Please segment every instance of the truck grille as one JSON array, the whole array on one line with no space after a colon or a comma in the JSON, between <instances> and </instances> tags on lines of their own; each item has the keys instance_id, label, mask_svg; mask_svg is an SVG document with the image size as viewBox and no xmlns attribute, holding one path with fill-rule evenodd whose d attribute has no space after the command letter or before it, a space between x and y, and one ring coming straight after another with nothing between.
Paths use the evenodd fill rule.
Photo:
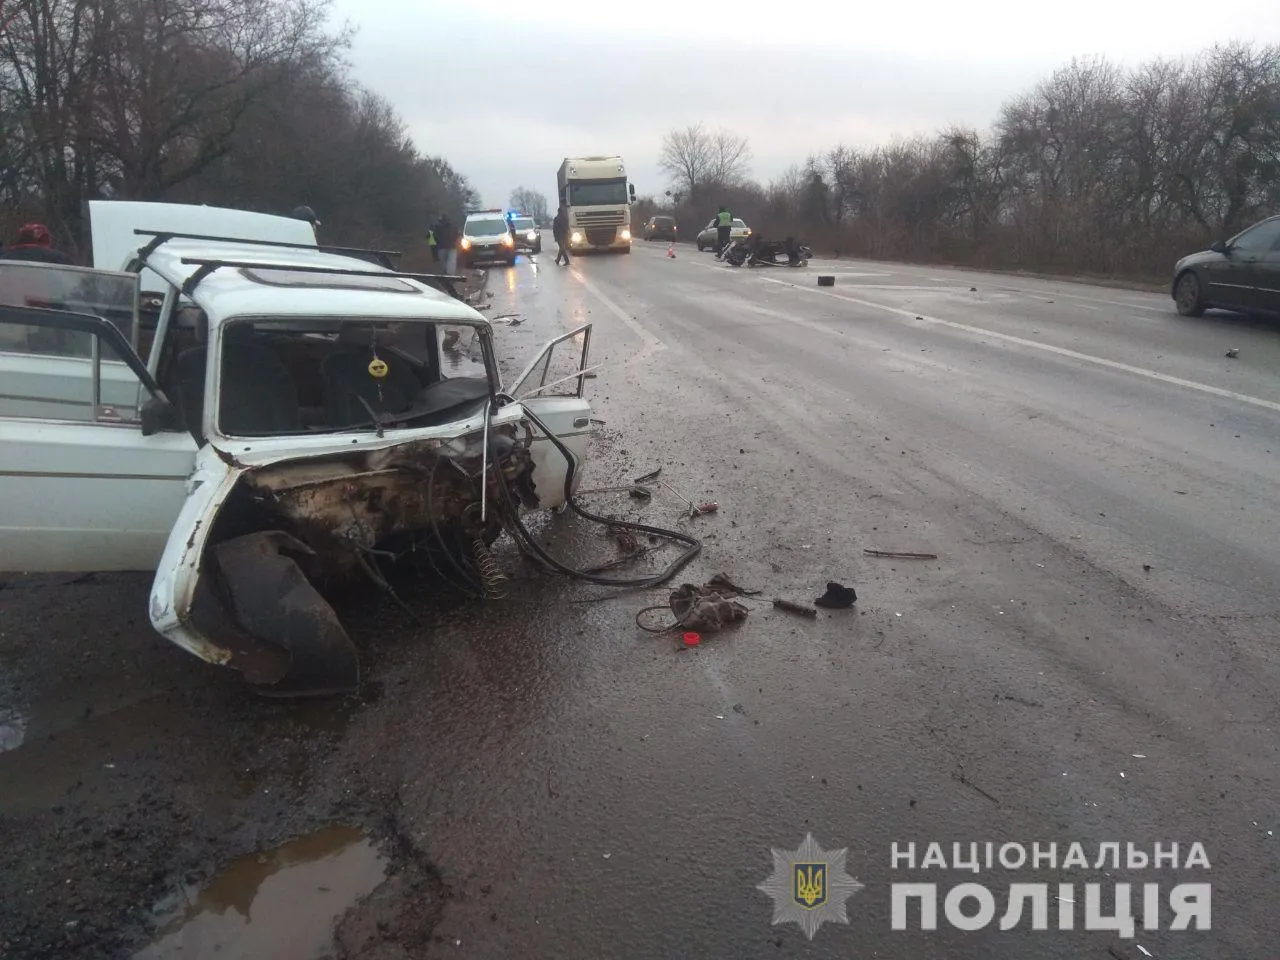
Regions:
<instances>
[{"instance_id":1,"label":"truck grille","mask_svg":"<svg viewBox=\"0 0 1280 960\"><path fill-rule=\"evenodd\" d=\"M575 213L575 218L577 223L584 226L621 226L625 221L625 215L623 211L580 211Z\"/></svg>"},{"instance_id":2,"label":"truck grille","mask_svg":"<svg viewBox=\"0 0 1280 960\"><path fill-rule=\"evenodd\" d=\"M586 231L587 238L590 244L595 245L604 245L611 244L615 239L617 230L613 227L589 227Z\"/></svg>"}]
</instances>

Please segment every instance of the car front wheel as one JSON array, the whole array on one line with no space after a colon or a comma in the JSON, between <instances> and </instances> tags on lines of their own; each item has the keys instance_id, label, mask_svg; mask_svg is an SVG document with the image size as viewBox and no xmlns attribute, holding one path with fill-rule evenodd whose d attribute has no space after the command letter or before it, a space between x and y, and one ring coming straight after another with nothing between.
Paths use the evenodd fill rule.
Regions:
<instances>
[{"instance_id":1,"label":"car front wheel","mask_svg":"<svg viewBox=\"0 0 1280 960\"><path fill-rule=\"evenodd\" d=\"M1179 278L1176 288L1176 303L1178 311L1182 316L1198 317L1204 314L1205 308L1199 279L1195 273L1189 270Z\"/></svg>"}]
</instances>

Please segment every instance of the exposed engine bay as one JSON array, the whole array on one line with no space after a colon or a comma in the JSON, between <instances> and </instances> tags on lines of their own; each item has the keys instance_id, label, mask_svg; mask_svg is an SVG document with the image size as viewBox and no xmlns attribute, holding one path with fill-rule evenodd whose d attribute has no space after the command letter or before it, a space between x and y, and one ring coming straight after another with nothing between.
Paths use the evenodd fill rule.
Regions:
<instances>
[{"instance_id":1,"label":"exposed engine bay","mask_svg":"<svg viewBox=\"0 0 1280 960\"><path fill-rule=\"evenodd\" d=\"M246 471L219 511L203 555L192 615L195 627L232 654L230 663L267 694L281 696L337 692L359 685L358 656L325 596L336 596L353 586L373 584L391 593L386 571L409 558L421 561L452 585L481 585L483 597L499 598L505 578L487 550L510 522L513 508L537 509L541 502L534 485L533 432L527 421L492 427L488 432L488 456L484 457L484 430L445 440L423 440L338 457L297 459Z\"/></svg>"}]
</instances>

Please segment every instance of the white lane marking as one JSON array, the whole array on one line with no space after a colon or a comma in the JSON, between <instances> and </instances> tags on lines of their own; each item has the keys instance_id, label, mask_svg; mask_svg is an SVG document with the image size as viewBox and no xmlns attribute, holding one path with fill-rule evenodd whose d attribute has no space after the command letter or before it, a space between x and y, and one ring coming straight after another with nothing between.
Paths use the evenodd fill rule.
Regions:
<instances>
[{"instance_id":1,"label":"white lane marking","mask_svg":"<svg viewBox=\"0 0 1280 960\"><path fill-rule=\"evenodd\" d=\"M1112 300L1090 297L1056 290L1042 291L1019 288L1020 292L1046 300L1060 297L1095 304L1156 312L1167 315L1171 308L1151 306L1128 301Z\"/></svg>"},{"instance_id":2,"label":"white lane marking","mask_svg":"<svg viewBox=\"0 0 1280 960\"><path fill-rule=\"evenodd\" d=\"M603 305L626 325L644 344L643 348L634 356L623 362L622 366L629 366L642 362L653 354L666 349L668 345L639 324L628 312L603 293L597 286L586 279L578 270L574 268L570 275L576 280Z\"/></svg>"},{"instance_id":3,"label":"white lane marking","mask_svg":"<svg viewBox=\"0 0 1280 960\"><path fill-rule=\"evenodd\" d=\"M801 287L793 283L763 276L763 281L789 287L804 292L841 300L904 317L966 332L984 338L999 340L1099 366L1140 376L1160 382L1255 406L1280 413L1280 403L1172 376L1151 370L1045 343L993 331L972 325L930 316L850 296Z\"/></svg>"}]
</instances>

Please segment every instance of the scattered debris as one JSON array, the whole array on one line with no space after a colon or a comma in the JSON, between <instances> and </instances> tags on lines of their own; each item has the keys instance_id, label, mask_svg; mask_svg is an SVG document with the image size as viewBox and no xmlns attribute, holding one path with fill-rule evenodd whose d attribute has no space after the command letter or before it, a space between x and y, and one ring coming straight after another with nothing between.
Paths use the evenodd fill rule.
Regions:
<instances>
[{"instance_id":1,"label":"scattered debris","mask_svg":"<svg viewBox=\"0 0 1280 960\"><path fill-rule=\"evenodd\" d=\"M817 284L821 287L833 287L835 282L835 277L831 275L822 275L817 278Z\"/></svg>"},{"instance_id":2,"label":"scattered debris","mask_svg":"<svg viewBox=\"0 0 1280 960\"><path fill-rule=\"evenodd\" d=\"M999 802L995 797L968 779L962 769L952 773L952 778L958 782L971 788L998 806Z\"/></svg>"},{"instance_id":3,"label":"scattered debris","mask_svg":"<svg viewBox=\"0 0 1280 960\"><path fill-rule=\"evenodd\" d=\"M1012 695L997 695L996 699L1007 701L1034 708L1041 708L1045 705L1040 702Z\"/></svg>"},{"instance_id":4,"label":"scattered debris","mask_svg":"<svg viewBox=\"0 0 1280 960\"><path fill-rule=\"evenodd\" d=\"M970 291L971 292L978 292L976 286L971 286Z\"/></svg>"},{"instance_id":5,"label":"scattered debris","mask_svg":"<svg viewBox=\"0 0 1280 960\"><path fill-rule=\"evenodd\" d=\"M814 601L815 605L819 607L840 609L852 607L858 598L855 589L830 580L826 586L826 592Z\"/></svg>"},{"instance_id":6,"label":"scattered debris","mask_svg":"<svg viewBox=\"0 0 1280 960\"><path fill-rule=\"evenodd\" d=\"M676 619L674 624L661 628L647 627L639 621L644 613L668 608L662 605L647 607L637 612L635 619L636 625L650 633L664 633L677 628L688 631L714 632L745 619L749 611L745 605L726 596L711 582L701 587L687 582L670 594L669 606Z\"/></svg>"},{"instance_id":7,"label":"scattered debris","mask_svg":"<svg viewBox=\"0 0 1280 960\"><path fill-rule=\"evenodd\" d=\"M607 535L617 541L619 549L625 554L631 555L637 553L640 549L639 542L634 534L626 530L620 530L616 528L607 528Z\"/></svg>"},{"instance_id":8,"label":"scattered debris","mask_svg":"<svg viewBox=\"0 0 1280 960\"><path fill-rule=\"evenodd\" d=\"M1151 564L1144 563L1142 566L1143 572L1151 572L1153 568Z\"/></svg>"},{"instance_id":9,"label":"scattered debris","mask_svg":"<svg viewBox=\"0 0 1280 960\"><path fill-rule=\"evenodd\" d=\"M719 573L709 580L707 586L714 588L724 595L735 594L746 596L753 596L758 595L763 591L757 590L748 590L739 586L729 579L727 575L723 573Z\"/></svg>"},{"instance_id":10,"label":"scattered debris","mask_svg":"<svg viewBox=\"0 0 1280 960\"><path fill-rule=\"evenodd\" d=\"M639 484L654 480L661 474L662 467L660 467L650 473L634 479L633 483Z\"/></svg>"},{"instance_id":11,"label":"scattered debris","mask_svg":"<svg viewBox=\"0 0 1280 960\"><path fill-rule=\"evenodd\" d=\"M628 489L629 495L635 499L643 499L647 500L652 498L652 491L646 487L635 485Z\"/></svg>"},{"instance_id":12,"label":"scattered debris","mask_svg":"<svg viewBox=\"0 0 1280 960\"><path fill-rule=\"evenodd\" d=\"M938 559L938 555L931 553L918 553L898 551L888 551L873 549L864 549L863 553L872 556L884 558L934 560Z\"/></svg>"},{"instance_id":13,"label":"scattered debris","mask_svg":"<svg viewBox=\"0 0 1280 960\"><path fill-rule=\"evenodd\" d=\"M686 632L683 636L683 640L686 646L695 646L699 644L701 639L700 634L696 632Z\"/></svg>"},{"instance_id":14,"label":"scattered debris","mask_svg":"<svg viewBox=\"0 0 1280 960\"><path fill-rule=\"evenodd\" d=\"M818 611L814 608L783 599L779 598L773 600L774 607L785 610L810 618L816 618Z\"/></svg>"},{"instance_id":15,"label":"scattered debris","mask_svg":"<svg viewBox=\"0 0 1280 960\"><path fill-rule=\"evenodd\" d=\"M1228 358L1238 358L1239 354L1239 348L1231 348L1224 354Z\"/></svg>"},{"instance_id":16,"label":"scattered debris","mask_svg":"<svg viewBox=\"0 0 1280 960\"><path fill-rule=\"evenodd\" d=\"M1115 960L1138 960L1138 956L1130 951L1127 947L1116 943L1108 948L1108 954ZM1134 946L1141 956L1154 959L1154 955L1139 944L1135 944Z\"/></svg>"}]
</instances>

